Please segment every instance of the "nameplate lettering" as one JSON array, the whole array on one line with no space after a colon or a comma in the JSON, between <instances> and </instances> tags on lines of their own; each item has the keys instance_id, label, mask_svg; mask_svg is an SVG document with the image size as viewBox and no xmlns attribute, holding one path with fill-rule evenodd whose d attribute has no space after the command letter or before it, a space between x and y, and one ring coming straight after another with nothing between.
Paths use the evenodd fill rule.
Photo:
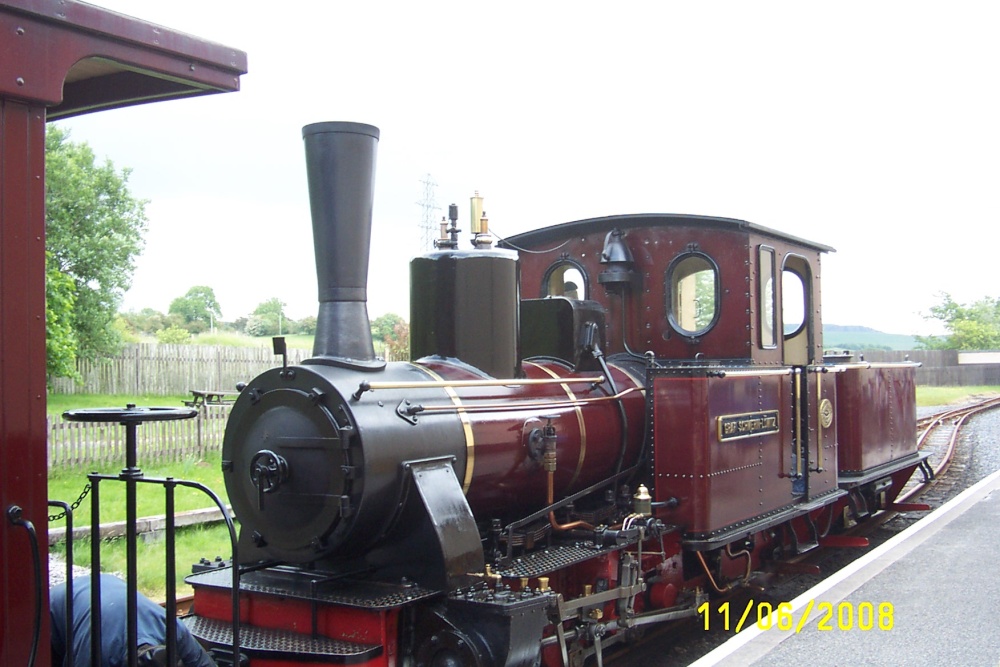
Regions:
<instances>
[{"instance_id":1,"label":"nameplate lettering","mask_svg":"<svg viewBox=\"0 0 1000 667\"><path fill-rule=\"evenodd\" d=\"M720 442L776 433L780 433L779 418L779 412L775 410L743 414L719 416L717 420L718 426L718 438Z\"/></svg>"}]
</instances>

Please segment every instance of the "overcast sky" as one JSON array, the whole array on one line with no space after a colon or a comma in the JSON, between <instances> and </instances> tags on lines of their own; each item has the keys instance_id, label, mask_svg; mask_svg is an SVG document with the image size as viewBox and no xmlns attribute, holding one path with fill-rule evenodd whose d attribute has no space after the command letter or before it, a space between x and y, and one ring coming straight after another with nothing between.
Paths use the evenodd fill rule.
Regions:
<instances>
[{"instance_id":1,"label":"overcast sky","mask_svg":"<svg viewBox=\"0 0 1000 667\"><path fill-rule=\"evenodd\" d=\"M250 61L240 92L104 112L59 123L120 167L130 167L132 193L149 200L150 230L125 308L162 310L194 284L213 287L227 320L248 314L259 302L277 295L294 319L316 313L316 295L301 127L312 122L347 119L380 127L369 301L371 317L390 311L408 317L408 259L419 250L424 179L430 173L440 208L457 201L465 221L469 197L478 189L496 233L504 235L571 220L611 214L654 212L717 215L743 219L836 247L823 261L823 304L826 323L864 325L892 333L930 333L940 329L922 317L945 291L962 303L1000 294L997 271L1000 40L995 37L999 10L987 2L663 2L649 3L293 2L280 5L178 0L105 0L96 4L244 50Z\"/></svg>"}]
</instances>

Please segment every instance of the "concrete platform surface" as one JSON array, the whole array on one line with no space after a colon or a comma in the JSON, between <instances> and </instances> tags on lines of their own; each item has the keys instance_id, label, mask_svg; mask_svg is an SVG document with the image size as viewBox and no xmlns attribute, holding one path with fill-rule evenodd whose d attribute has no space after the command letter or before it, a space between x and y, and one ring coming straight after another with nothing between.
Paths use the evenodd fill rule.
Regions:
<instances>
[{"instance_id":1,"label":"concrete platform surface","mask_svg":"<svg viewBox=\"0 0 1000 667\"><path fill-rule=\"evenodd\" d=\"M866 665L927 665L953 667L1000 666L1000 491L1000 470L792 601L780 618L775 614L760 624L771 629L760 629L754 613L745 630L694 663L691 667L765 665L855 666Z\"/></svg>"}]
</instances>

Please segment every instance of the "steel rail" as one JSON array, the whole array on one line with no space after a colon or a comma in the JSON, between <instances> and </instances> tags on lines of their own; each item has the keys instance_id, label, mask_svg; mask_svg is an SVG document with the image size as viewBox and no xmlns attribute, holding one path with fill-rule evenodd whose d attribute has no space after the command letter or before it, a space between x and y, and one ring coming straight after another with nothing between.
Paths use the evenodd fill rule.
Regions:
<instances>
[{"instance_id":1,"label":"steel rail","mask_svg":"<svg viewBox=\"0 0 1000 667\"><path fill-rule=\"evenodd\" d=\"M993 397L976 403L945 411L923 419L918 422L918 449L924 448L928 443L932 434L938 429L946 427L951 428L945 452L942 458L933 468L934 475L932 479L917 483L909 490L899 496L895 502L900 503L917 497L933 484L936 479L947 471L953 459L961 429L968 418L989 410L1000 407L1000 397Z\"/></svg>"}]
</instances>

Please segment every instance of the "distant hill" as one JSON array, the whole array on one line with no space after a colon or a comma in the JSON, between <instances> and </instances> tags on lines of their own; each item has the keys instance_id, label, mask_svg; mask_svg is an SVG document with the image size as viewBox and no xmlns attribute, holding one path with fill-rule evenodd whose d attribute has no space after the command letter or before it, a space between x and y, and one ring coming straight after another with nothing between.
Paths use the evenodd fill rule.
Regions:
<instances>
[{"instance_id":1,"label":"distant hill","mask_svg":"<svg viewBox=\"0 0 1000 667\"><path fill-rule=\"evenodd\" d=\"M823 348L828 349L836 349L840 348L858 351L865 350L915 350L917 345L915 336L909 335L884 333L868 327L852 325L825 324L823 328Z\"/></svg>"}]
</instances>

